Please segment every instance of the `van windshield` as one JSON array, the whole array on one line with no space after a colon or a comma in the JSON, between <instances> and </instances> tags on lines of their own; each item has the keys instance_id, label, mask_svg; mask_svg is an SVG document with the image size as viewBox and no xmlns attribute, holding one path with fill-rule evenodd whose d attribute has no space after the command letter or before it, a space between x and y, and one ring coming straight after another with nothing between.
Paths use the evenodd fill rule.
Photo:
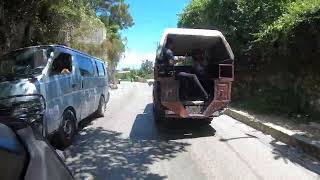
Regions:
<instances>
[{"instance_id":1,"label":"van windshield","mask_svg":"<svg viewBox=\"0 0 320 180\"><path fill-rule=\"evenodd\" d=\"M47 63L47 48L45 47L33 47L31 48L30 48L14 51L4 55L4 56L0 57L0 81L19 78L24 78L33 77L42 73L43 70Z\"/></svg>"}]
</instances>

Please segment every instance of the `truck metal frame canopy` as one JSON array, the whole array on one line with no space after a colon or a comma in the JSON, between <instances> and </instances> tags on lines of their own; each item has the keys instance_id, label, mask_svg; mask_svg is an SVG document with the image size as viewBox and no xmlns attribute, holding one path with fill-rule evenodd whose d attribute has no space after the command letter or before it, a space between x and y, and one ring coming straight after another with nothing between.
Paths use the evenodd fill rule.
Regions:
<instances>
[{"instance_id":1,"label":"truck metal frame canopy","mask_svg":"<svg viewBox=\"0 0 320 180\"><path fill-rule=\"evenodd\" d=\"M175 28L165 29L158 48L155 69L155 79L161 87L161 93L156 95L160 97L161 105L165 107L169 111L174 112L174 114L181 118L205 118L210 117L213 113L222 109L227 106L231 99L231 87L234 76L234 55L229 44L228 43L222 33L216 30L191 29ZM187 111L186 104L179 99L179 82L174 77L166 76L160 76L157 71L160 65L159 62L162 59L164 47L166 47L167 39L170 39L173 45L173 49L172 50L175 56L182 56L189 55L194 50L200 49L205 50L205 55L208 62L209 69L216 74L210 78L210 81L214 82L213 99L211 99L206 104L205 110L199 114L193 114ZM168 66L167 68L173 68ZM170 116L172 116L172 112Z\"/></svg>"},{"instance_id":2,"label":"truck metal frame canopy","mask_svg":"<svg viewBox=\"0 0 320 180\"><path fill-rule=\"evenodd\" d=\"M230 46L220 31L214 30L192 29L174 28L170 28L165 30L161 39L159 46L157 55L158 57L162 56L162 48L164 47L169 37L172 41L174 47L172 50L176 56L183 56L195 49L199 49L210 48L214 49L217 53L215 58L223 60L229 59L234 61L234 55L232 51Z\"/></svg>"}]
</instances>

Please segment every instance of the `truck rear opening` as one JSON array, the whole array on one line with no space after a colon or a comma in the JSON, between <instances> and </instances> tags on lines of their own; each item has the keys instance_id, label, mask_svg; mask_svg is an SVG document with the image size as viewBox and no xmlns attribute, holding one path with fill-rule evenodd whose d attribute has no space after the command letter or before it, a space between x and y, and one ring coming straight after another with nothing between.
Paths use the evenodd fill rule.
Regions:
<instances>
[{"instance_id":1,"label":"truck rear opening","mask_svg":"<svg viewBox=\"0 0 320 180\"><path fill-rule=\"evenodd\" d=\"M178 63L172 64L167 64L161 63L162 51L158 52L155 64L155 80L153 93L154 97L155 118L159 119L172 117L177 118L184 118L207 119L214 116L218 116L229 103L231 99L231 89L234 78L234 57L229 45L223 36L219 31L211 30L187 29L169 29L164 34L160 44L159 49L166 47L165 43L168 38L173 42L172 50ZM205 73L198 75L194 65L200 62L196 61L196 57L192 52L196 49L198 52L198 57L204 58L201 62L205 68ZM187 74L187 78L181 78L181 74Z\"/></svg>"}]
</instances>

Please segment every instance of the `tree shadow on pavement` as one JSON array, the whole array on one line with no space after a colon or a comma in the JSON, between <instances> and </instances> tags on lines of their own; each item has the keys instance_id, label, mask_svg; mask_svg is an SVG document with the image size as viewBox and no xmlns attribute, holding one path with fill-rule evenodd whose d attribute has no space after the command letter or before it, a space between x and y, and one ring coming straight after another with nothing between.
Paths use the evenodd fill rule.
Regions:
<instances>
[{"instance_id":1,"label":"tree shadow on pavement","mask_svg":"<svg viewBox=\"0 0 320 180\"><path fill-rule=\"evenodd\" d=\"M277 160L282 160L287 164L289 161L295 164L297 164L315 173L320 175L320 162L314 158L309 156L305 154L300 150L296 148L290 146L286 144L280 142L276 140L274 140L270 142L270 143L273 148L272 154L273 152L274 156L274 159Z\"/></svg>"},{"instance_id":2,"label":"tree shadow on pavement","mask_svg":"<svg viewBox=\"0 0 320 180\"><path fill-rule=\"evenodd\" d=\"M186 148L189 144L170 141L135 140L124 138L121 133L102 129L103 128L84 128L79 134L76 139L77 139L72 146L65 151L66 157L67 157L66 162L67 165L73 173L76 179L163 179L167 177L149 172L148 166L160 160L167 160L175 158L178 153L185 152Z\"/></svg>"},{"instance_id":3,"label":"tree shadow on pavement","mask_svg":"<svg viewBox=\"0 0 320 180\"><path fill-rule=\"evenodd\" d=\"M215 135L216 130L207 124L204 125L199 122L200 120L184 119L186 120L178 119L169 119L166 123L158 124L160 123L155 123L153 115L153 104L148 104L145 108L143 114L139 114L137 115L130 133L130 139L137 140L173 140L182 139L195 138L213 136Z\"/></svg>"}]
</instances>

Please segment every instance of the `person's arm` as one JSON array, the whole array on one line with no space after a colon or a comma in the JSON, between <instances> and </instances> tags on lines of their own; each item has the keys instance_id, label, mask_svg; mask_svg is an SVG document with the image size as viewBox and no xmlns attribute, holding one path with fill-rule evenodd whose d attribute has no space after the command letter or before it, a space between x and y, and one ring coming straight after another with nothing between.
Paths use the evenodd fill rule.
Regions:
<instances>
[{"instance_id":1,"label":"person's arm","mask_svg":"<svg viewBox=\"0 0 320 180\"><path fill-rule=\"evenodd\" d=\"M69 69L65 68L61 71L61 74L69 74L70 73Z\"/></svg>"}]
</instances>

